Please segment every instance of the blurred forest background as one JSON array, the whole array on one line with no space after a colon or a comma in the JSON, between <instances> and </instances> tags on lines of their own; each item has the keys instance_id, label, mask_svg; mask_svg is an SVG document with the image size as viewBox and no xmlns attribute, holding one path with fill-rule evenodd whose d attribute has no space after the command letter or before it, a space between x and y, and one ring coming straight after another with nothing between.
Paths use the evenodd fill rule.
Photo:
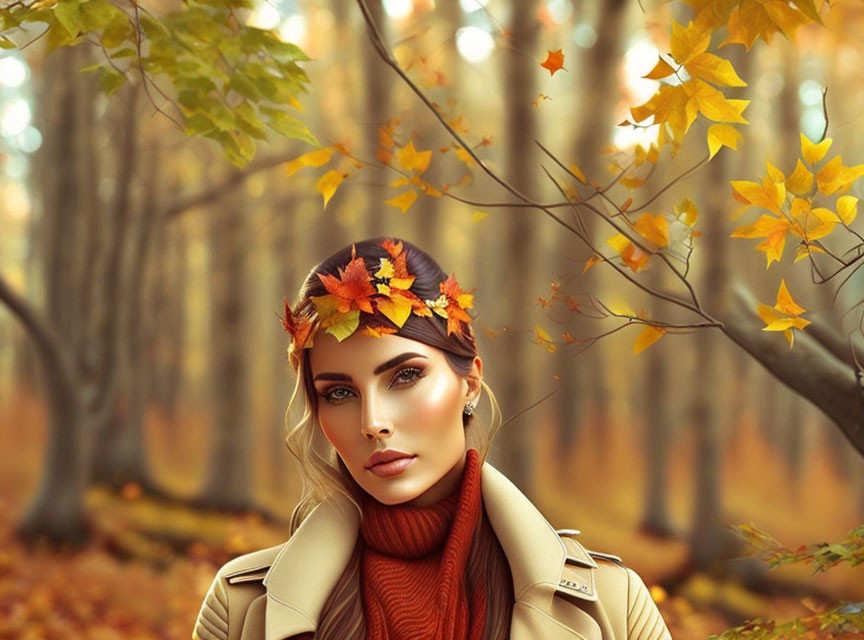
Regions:
<instances>
[{"instance_id":1,"label":"blurred forest background","mask_svg":"<svg viewBox=\"0 0 864 640\"><path fill-rule=\"evenodd\" d=\"M733 89L735 97L750 100L738 150L725 149L677 183L672 180L706 156L704 127L672 157L667 151L644 185L631 184L635 201L660 190L651 211L670 211L687 197L700 211L689 279L714 309L744 303L751 342L707 327L671 332L637 355L633 353L640 326L612 332L615 319L588 312L587 293L660 317L664 306L602 263L583 271L593 252L542 212L526 207L487 207L423 194L403 213L386 150L413 145L434 155L422 178L471 202L515 202L459 150L431 111L379 57L357 4L345 1L269 0L237 13L251 26L272 30L307 53L308 90L294 114L323 146L341 145L365 165L342 156L344 179L323 207L319 170L288 163L316 147L271 131L250 162L229 162L215 142L183 134L171 86L134 80L106 95L94 73L78 73L104 56L97 42L44 53L51 36L19 48L42 30L8 35L19 45L0 50L0 508L0 638L188 638L202 598L219 564L236 555L283 542L299 489L296 471L283 442L285 410L294 384L279 316L315 263L352 241L379 235L398 236L426 248L467 290L476 285L474 310L484 373L509 421L493 445L491 458L559 528L578 528L585 547L618 555L645 578L676 640L704 638L756 617L785 621L823 611L837 601L864 601L862 569L846 565L814 576L811 566L792 565L769 570L726 525L751 523L791 547L841 539L864 520L864 469L854 336L848 343L849 317L864 293L861 277L815 285L806 262L766 265L754 241L729 238L740 225L729 180L756 180L767 159L787 175L794 170L802 133L817 142L825 129L849 163L864 162L862 84L864 9L855 1L816 4L824 24L803 24L794 36L723 48L747 86ZM643 78L669 49L671 20L687 25L694 12L687 4L607 0L367 0L394 57L489 167L536 201L557 202L562 196L540 167L553 165L534 140L603 185L621 169L608 166L616 150L650 149L658 127L617 126L657 91L659 81ZM742 286L760 301L774 301L781 276L812 322L790 347L779 332L762 332L754 303L733 293ZM673 287L675 280L655 264L643 274L656 291ZM582 303L576 311L548 300L558 285ZM565 66L553 73L539 64L560 48ZM600 246L611 231L586 219ZM158 13L177 5L155 1L140 4ZM628 186L615 184L618 203L628 196Z\"/></svg>"}]
</instances>

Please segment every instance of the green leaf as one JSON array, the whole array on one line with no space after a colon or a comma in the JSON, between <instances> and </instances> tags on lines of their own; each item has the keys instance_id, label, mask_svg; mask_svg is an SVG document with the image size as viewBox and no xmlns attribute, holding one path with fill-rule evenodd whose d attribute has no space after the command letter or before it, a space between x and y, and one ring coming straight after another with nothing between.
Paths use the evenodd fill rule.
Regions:
<instances>
[{"instance_id":1,"label":"green leaf","mask_svg":"<svg viewBox=\"0 0 864 640\"><path fill-rule=\"evenodd\" d=\"M71 45L75 40L70 34L68 30L61 24L57 18L50 24L45 36L45 53L47 54L52 52L58 48L64 46Z\"/></svg>"},{"instance_id":2,"label":"green leaf","mask_svg":"<svg viewBox=\"0 0 864 640\"><path fill-rule=\"evenodd\" d=\"M263 128L263 124L253 106L249 102L245 101L233 110L237 118L237 124L240 129L252 137L263 140L267 138L267 135Z\"/></svg>"},{"instance_id":3,"label":"green leaf","mask_svg":"<svg viewBox=\"0 0 864 640\"><path fill-rule=\"evenodd\" d=\"M114 69L110 67L103 67L102 76L100 80L100 90L107 95L112 95L125 83L126 79L123 75L119 73Z\"/></svg>"},{"instance_id":4,"label":"green leaf","mask_svg":"<svg viewBox=\"0 0 864 640\"><path fill-rule=\"evenodd\" d=\"M133 39L134 29L127 16L119 11L119 15L115 15L106 26L100 41L103 46L107 49L111 49Z\"/></svg>"},{"instance_id":5,"label":"green leaf","mask_svg":"<svg viewBox=\"0 0 864 640\"><path fill-rule=\"evenodd\" d=\"M262 97L262 94L255 82L251 81L246 75L239 73L233 73L226 89L235 91L247 99L258 102Z\"/></svg>"},{"instance_id":6,"label":"green leaf","mask_svg":"<svg viewBox=\"0 0 864 640\"><path fill-rule=\"evenodd\" d=\"M83 0L60 0L54 9L54 14L59 22L64 27L71 37L75 37L82 31L86 30L84 22L80 12L80 6Z\"/></svg>"},{"instance_id":7,"label":"green leaf","mask_svg":"<svg viewBox=\"0 0 864 640\"><path fill-rule=\"evenodd\" d=\"M269 117L266 124L278 132L288 137L303 140L315 145L319 145L318 141L309 131L304 124L286 112L266 107L261 107L261 112Z\"/></svg>"},{"instance_id":8,"label":"green leaf","mask_svg":"<svg viewBox=\"0 0 864 640\"><path fill-rule=\"evenodd\" d=\"M205 113L199 111L185 118L185 133L188 135L206 135L216 130L216 125L209 119Z\"/></svg>"},{"instance_id":9,"label":"green leaf","mask_svg":"<svg viewBox=\"0 0 864 640\"><path fill-rule=\"evenodd\" d=\"M116 58L137 57L137 51L132 48L128 47L114 52L113 51L110 55L111 58Z\"/></svg>"}]
</instances>

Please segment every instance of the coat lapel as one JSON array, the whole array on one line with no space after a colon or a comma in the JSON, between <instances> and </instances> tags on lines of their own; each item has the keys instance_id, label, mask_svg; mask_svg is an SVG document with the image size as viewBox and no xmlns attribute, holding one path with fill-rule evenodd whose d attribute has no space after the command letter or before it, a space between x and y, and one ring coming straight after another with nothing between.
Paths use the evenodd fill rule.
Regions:
<instances>
[{"instance_id":1,"label":"coat lapel","mask_svg":"<svg viewBox=\"0 0 864 640\"><path fill-rule=\"evenodd\" d=\"M597 601L593 579L594 561L578 542L571 540L567 546L534 505L502 474L487 462L482 467L481 483L484 506L491 525L508 560L513 580L515 600L511 623L511 640L527 640L535 638L581 638L585 640L600 640L600 630L593 618L564 599L555 596L557 592L584 602ZM344 496L333 496L315 508L285 544L264 578L267 594L265 618L265 640L281 640L303 632L314 631L326 600L348 563L354 549L359 529L359 513L354 505Z\"/></svg>"}]
</instances>

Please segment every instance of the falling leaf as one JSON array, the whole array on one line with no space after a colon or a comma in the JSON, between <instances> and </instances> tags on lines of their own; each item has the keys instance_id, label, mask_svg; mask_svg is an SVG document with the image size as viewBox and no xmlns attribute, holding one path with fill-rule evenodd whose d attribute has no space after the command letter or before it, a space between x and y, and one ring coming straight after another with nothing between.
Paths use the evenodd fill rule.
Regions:
<instances>
[{"instance_id":1,"label":"falling leaf","mask_svg":"<svg viewBox=\"0 0 864 640\"><path fill-rule=\"evenodd\" d=\"M564 59L564 55L561 49L554 51L549 50L546 60L540 64L540 66L546 68L552 76L558 70L563 69Z\"/></svg>"},{"instance_id":2,"label":"falling leaf","mask_svg":"<svg viewBox=\"0 0 864 640\"><path fill-rule=\"evenodd\" d=\"M665 329L646 324L645 326L635 342L633 348L633 354L637 354L652 345L666 333Z\"/></svg>"},{"instance_id":3,"label":"falling leaf","mask_svg":"<svg viewBox=\"0 0 864 640\"><path fill-rule=\"evenodd\" d=\"M331 158L334 151L334 147L327 147L306 153L286 163L285 164L286 175L290 176L305 167L320 167L327 163Z\"/></svg>"},{"instance_id":4,"label":"falling leaf","mask_svg":"<svg viewBox=\"0 0 864 640\"><path fill-rule=\"evenodd\" d=\"M538 107L541 100L550 100L550 98L547 94L540 93L535 100L532 101L532 104L535 108Z\"/></svg>"},{"instance_id":5,"label":"falling leaf","mask_svg":"<svg viewBox=\"0 0 864 640\"><path fill-rule=\"evenodd\" d=\"M417 193L414 189L410 189L397 196L385 201L385 203L399 208L403 214L407 211L417 198Z\"/></svg>"},{"instance_id":6,"label":"falling leaf","mask_svg":"<svg viewBox=\"0 0 864 640\"><path fill-rule=\"evenodd\" d=\"M332 197L344 179L348 175L332 169L320 177L316 184L316 190L323 196L325 208Z\"/></svg>"}]
</instances>

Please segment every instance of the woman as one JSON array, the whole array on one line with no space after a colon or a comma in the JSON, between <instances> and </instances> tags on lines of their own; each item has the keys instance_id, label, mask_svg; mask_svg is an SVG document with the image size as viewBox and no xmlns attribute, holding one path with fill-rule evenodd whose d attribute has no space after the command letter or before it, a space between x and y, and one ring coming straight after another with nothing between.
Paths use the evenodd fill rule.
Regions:
<instances>
[{"instance_id":1,"label":"woman","mask_svg":"<svg viewBox=\"0 0 864 640\"><path fill-rule=\"evenodd\" d=\"M523 494L485 460L498 413L495 398L485 383L468 312L474 300L423 251L406 241L379 238L351 244L326 260L309 274L292 309L286 300L285 329L291 333L289 357L298 379L289 407L302 395L306 411L287 437L288 448L299 461L305 491L292 516L290 540L275 547L240 556L220 568L201 607L193 637L202 640L363 639L496 639L672 640L644 582L615 556L585 551L572 530L555 531ZM481 424L474 410L485 389L493 418L489 425Z\"/></svg>"}]
</instances>

